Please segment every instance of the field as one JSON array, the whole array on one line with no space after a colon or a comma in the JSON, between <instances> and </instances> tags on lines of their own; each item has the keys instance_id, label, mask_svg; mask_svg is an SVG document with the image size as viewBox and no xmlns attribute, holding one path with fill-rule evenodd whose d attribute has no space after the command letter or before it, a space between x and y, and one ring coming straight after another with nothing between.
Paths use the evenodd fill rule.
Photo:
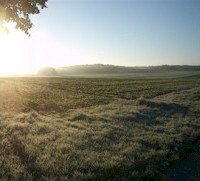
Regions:
<instances>
[{"instance_id":1,"label":"field","mask_svg":"<svg viewBox=\"0 0 200 181\"><path fill-rule=\"evenodd\" d=\"M161 179L164 172L181 160L192 150L192 143L199 139L200 131L200 78L195 76L190 78L135 80L133 79L101 78L0 78L0 180L136 180L140 180Z\"/></svg>"}]
</instances>

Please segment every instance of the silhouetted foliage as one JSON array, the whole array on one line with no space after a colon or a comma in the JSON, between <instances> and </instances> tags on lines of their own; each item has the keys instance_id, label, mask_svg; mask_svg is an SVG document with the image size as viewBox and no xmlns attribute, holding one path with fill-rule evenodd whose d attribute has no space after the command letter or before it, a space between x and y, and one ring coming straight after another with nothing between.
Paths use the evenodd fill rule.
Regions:
<instances>
[{"instance_id":1,"label":"silhouetted foliage","mask_svg":"<svg viewBox=\"0 0 200 181\"><path fill-rule=\"evenodd\" d=\"M21 30L25 32L25 33L29 35L29 29L32 28L33 24L31 21L29 14L39 14L41 9L46 8L46 2L49 0L0 0L0 26L3 27L3 21L10 22L15 22L16 24L16 28Z\"/></svg>"}]
</instances>

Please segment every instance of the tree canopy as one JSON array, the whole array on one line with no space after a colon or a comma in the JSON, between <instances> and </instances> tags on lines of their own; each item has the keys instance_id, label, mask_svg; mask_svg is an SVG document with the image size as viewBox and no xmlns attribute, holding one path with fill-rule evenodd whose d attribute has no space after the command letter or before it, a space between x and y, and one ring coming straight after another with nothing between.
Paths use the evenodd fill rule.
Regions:
<instances>
[{"instance_id":1,"label":"tree canopy","mask_svg":"<svg viewBox=\"0 0 200 181\"><path fill-rule=\"evenodd\" d=\"M40 70L38 70L37 74L40 76L56 76L57 74L56 69L55 69L52 67L45 67L41 68Z\"/></svg>"},{"instance_id":2,"label":"tree canopy","mask_svg":"<svg viewBox=\"0 0 200 181\"><path fill-rule=\"evenodd\" d=\"M29 35L29 31L33 26L33 24L30 18L30 15L33 14L39 14L41 9L48 7L46 5L46 4L48 0L0 0L0 27L3 27L3 22L12 22L16 23L16 28L21 30L27 34Z\"/></svg>"}]
</instances>

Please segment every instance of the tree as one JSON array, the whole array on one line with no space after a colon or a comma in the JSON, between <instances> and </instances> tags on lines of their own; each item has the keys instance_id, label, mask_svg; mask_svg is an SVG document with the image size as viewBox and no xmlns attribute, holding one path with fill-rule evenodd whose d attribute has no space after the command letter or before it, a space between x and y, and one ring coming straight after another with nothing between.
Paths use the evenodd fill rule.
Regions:
<instances>
[{"instance_id":1,"label":"tree","mask_svg":"<svg viewBox=\"0 0 200 181\"><path fill-rule=\"evenodd\" d=\"M30 15L33 14L39 14L41 9L48 7L46 5L46 4L48 0L0 0L0 27L4 27L3 24L4 20L6 22L13 22L16 24L16 28L21 30L27 34L27 35L31 35L29 33L29 30L33 27L33 23L31 22Z\"/></svg>"},{"instance_id":2,"label":"tree","mask_svg":"<svg viewBox=\"0 0 200 181\"><path fill-rule=\"evenodd\" d=\"M37 74L40 76L56 76L57 74L56 69L55 69L52 67L45 67L41 68L40 70L38 70Z\"/></svg>"}]
</instances>

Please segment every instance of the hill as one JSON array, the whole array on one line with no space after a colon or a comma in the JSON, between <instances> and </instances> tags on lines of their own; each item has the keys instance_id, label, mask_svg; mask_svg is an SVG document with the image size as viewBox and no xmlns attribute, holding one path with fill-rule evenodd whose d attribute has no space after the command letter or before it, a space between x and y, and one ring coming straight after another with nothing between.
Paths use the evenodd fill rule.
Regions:
<instances>
[{"instance_id":1,"label":"hill","mask_svg":"<svg viewBox=\"0 0 200 181\"><path fill-rule=\"evenodd\" d=\"M103 77L128 78L159 78L166 77L170 78L185 77L191 76L198 75L200 74L200 66L178 65L173 65L151 66L130 67L122 66L110 65L98 64L95 64L91 65L80 65L56 68L57 75L67 77L67 76L86 77Z\"/></svg>"}]
</instances>

